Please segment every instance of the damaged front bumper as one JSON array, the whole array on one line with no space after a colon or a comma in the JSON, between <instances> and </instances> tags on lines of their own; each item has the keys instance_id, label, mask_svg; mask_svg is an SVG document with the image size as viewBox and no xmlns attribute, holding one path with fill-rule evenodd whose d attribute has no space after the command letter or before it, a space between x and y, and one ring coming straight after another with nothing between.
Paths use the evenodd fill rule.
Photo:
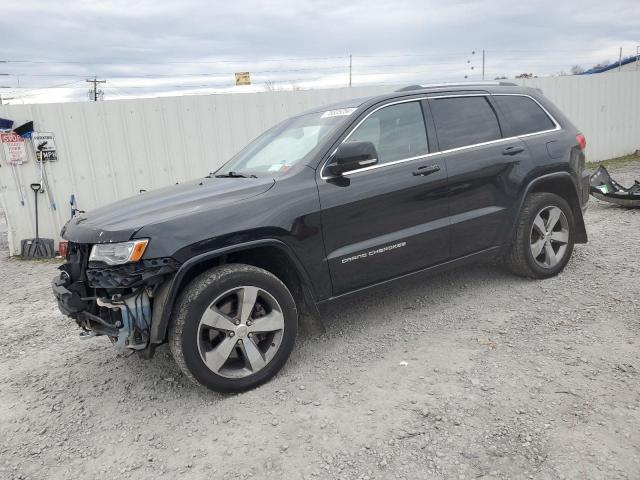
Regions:
<instances>
[{"instance_id":1,"label":"damaged front bumper","mask_svg":"<svg viewBox=\"0 0 640 480\"><path fill-rule=\"evenodd\" d=\"M621 185L612 178L607 170L604 166L600 166L590 178L590 191L591 195L600 200L621 206L631 208L640 208L640 182L636 180L633 186L628 188Z\"/></svg>"},{"instance_id":2,"label":"damaged front bumper","mask_svg":"<svg viewBox=\"0 0 640 480\"><path fill-rule=\"evenodd\" d=\"M107 335L116 348L123 353L145 350L148 356L152 355L154 346L150 342L154 296L163 283L170 279L180 266L171 259L153 259L114 267L87 262L82 252L87 250L74 245L70 250L69 261L60 267L61 272L52 280L52 289L60 310L64 314L74 319L84 331L84 335Z\"/></svg>"}]
</instances>

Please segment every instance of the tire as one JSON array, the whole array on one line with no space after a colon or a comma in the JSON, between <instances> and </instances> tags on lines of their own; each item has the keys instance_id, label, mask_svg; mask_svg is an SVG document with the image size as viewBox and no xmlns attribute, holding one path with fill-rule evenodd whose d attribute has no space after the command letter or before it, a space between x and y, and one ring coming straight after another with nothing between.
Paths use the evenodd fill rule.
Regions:
<instances>
[{"instance_id":1,"label":"tire","mask_svg":"<svg viewBox=\"0 0 640 480\"><path fill-rule=\"evenodd\" d=\"M271 379L285 364L293 348L298 328L298 314L295 302L287 287L275 276L267 271L253 266L240 264L229 264L206 271L190 282L181 292L175 307L168 334L169 347L176 362L187 377L211 390L222 393L241 392L254 388ZM264 333L265 328L275 329ZM222 360L229 351L226 361ZM244 305L254 305L248 309Z\"/></svg>"},{"instance_id":2,"label":"tire","mask_svg":"<svg viewBox=\"0 0 640 480\"><path fill-rule=\"evenodd\" d=\"M575 222L572 210L568 203L560 196L550 193L534 193L527 197L519 216L515 238L506 256L506 264L512 272L520 276L537 279L542 279L556 276L564 269L570 258L574 247ZM557 215L557 221L549 228L549 224ZM547 250L551 247L552 251Z\"/></svg>"}]
</instances>

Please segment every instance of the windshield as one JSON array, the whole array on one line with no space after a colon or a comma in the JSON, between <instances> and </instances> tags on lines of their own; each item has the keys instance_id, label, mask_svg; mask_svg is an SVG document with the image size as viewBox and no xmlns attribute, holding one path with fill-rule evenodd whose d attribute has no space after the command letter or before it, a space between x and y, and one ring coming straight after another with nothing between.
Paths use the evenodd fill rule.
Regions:
<instances>
[{"instance_id":1,"label":"windshield","mask_svg":"<svg viewBox=\"0 0 640 480\"><path fill-rule=\"evenodd\" d=\"M288 119L267 131L255 139L216 172L216 176L246 176L264 174L282 173L311 156L327 137L337 129L356 109L351 107L337 110L332 110L307 114Z\"/></svg>"}]
</instances>

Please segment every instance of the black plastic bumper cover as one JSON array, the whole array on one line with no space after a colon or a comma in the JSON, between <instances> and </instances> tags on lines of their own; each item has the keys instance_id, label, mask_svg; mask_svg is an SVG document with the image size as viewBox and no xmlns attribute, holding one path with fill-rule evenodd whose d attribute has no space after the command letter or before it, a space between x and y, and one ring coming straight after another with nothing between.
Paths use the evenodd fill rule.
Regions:
<instances>
[{"instance_id":1,"label":"black plastic bumper cover","mask_svg":"<svg viewBox=\"0 0 640 480\"><path fill-rule=\"evenodd\" d=\"M640 182L636 180L633 186L629 188L624 187L611 178L610 174L605 167L600 166L591 177L590 184L590 189L591 195L600 200L625 207L636 208L640 208Z\"/></svg>"},{"instance_id":2,"label":"black plastic bumper cover","mask_svg":"<svg viewBox=\"0 0 640 480\"><path fill-rule=\"evenodd\" d=\"M89 303L82 300L85 292L85 286L80 282L71 283L67 274L63 271L52 280L52 289L60 310L63 314L71 317L77 319L79 313L89 309Z\"/></svg>"}]
</instances>

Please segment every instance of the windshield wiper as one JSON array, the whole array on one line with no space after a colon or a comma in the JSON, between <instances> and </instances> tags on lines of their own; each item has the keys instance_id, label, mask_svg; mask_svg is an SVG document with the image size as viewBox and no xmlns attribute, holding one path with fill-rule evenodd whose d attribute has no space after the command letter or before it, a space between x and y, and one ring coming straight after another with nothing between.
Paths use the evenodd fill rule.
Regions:
<instances>
[{"instance_id":1,"label":"windshield wiper","mask_svg":"<svg viewBox=\"0 0 640 480\"><path fill-rule=\"evenodd\" d=\"M241 173L237 172L230 171L224 174L216 174L215 177L218 178L259 178L255 175L245 175Z\"/></svg>"}]
</instances>

